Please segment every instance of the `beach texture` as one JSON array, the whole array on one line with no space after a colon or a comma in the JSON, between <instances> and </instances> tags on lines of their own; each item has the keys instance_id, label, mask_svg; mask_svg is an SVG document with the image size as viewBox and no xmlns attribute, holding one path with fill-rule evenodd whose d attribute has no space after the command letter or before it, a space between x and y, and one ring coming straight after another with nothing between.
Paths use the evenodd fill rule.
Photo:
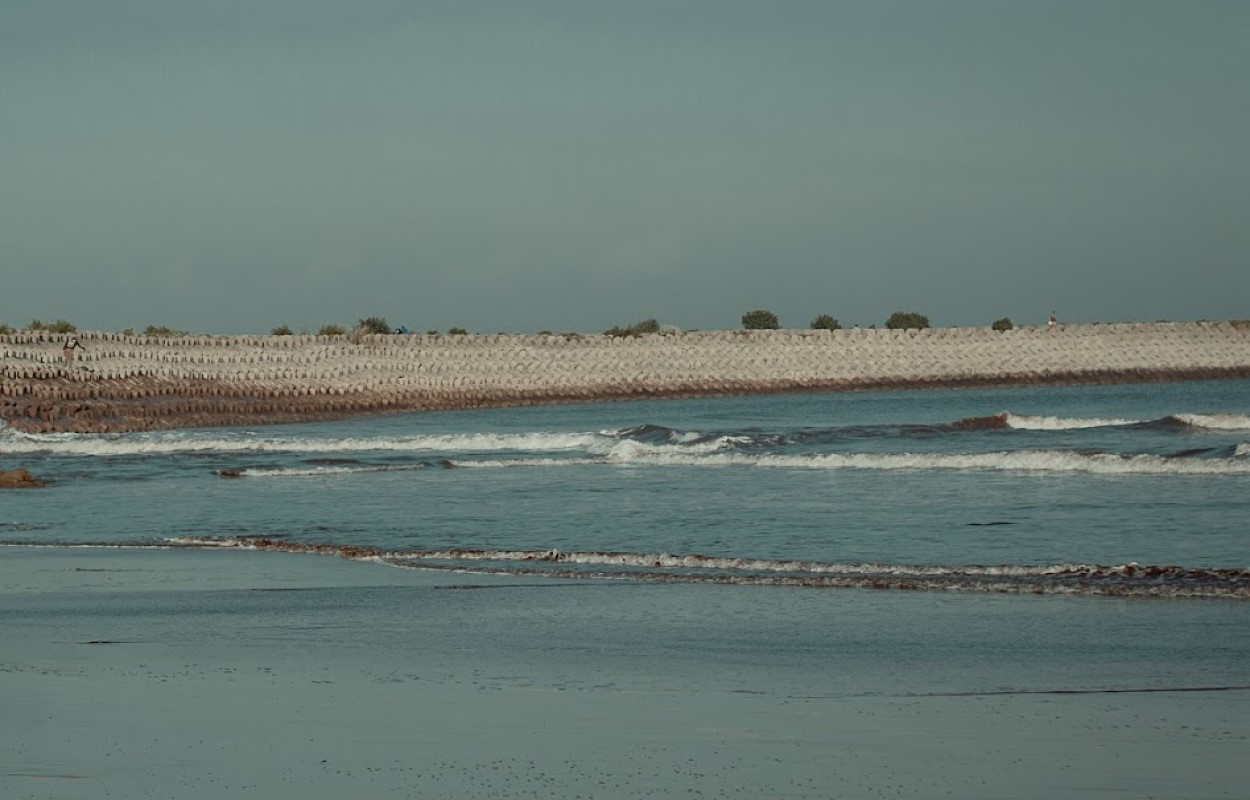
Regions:
<instances>
[{"instance_id":1,"label":"beach texture","mask_svg":"<svg viewBox=\"0 0 1250 800\"><path fill-rule=\"evenodd\" d=\"M0 420L27 432L95 432L312 421L371 413L651 398L787 392L1243 378L1250 375L1250 324L1201 322L1027 327L999 333L986 328L810 330L693 332L625 337L562 335L193 336L172 338L141 337L105 332L78 332L84 347L68 365L61 352L68 335L25 331L0 337Z\"/></svg>"},{"instance_id":2,"label":"beach texture","mask_svg":"<svg viewBox=\"0 0 1250 800\"><path fill-rule=\"evenodd\" d=\"M558 583L505 577L405 571L338 559L268 553L149 550L10 548L0 560L0 699L6 714L0 729L0 796L7 798L483 798L1048 798L1218 798L1244 796L1246 743L1250 735L1246 690L1181 688L1099 687L1093 675L1057 676L1030 665L1030 647L1054 646L1066 628L1051 624L1062 613L1071 629L1151 631L1187 643L1213 633L1220 618L1236 640L1241 607L1189 606L1206 625L1167 623L1172 606L1094 604L955 596L938 603L913 593L795 593ZM874 630L891 641L925 641L954 608L976 605L982 618L1015 620L1020 630L991 649L992 660L972 670L958 668L958 648L930 646L922 674L899 678L897 663L883 662L865 676L823 650L787 648L754 668L740 657L744 639L755 641L775 626L818 625L832 636ZM934 684L955 674L976 684L1016 685L1015 691L934 692ZM1159 667L1150 637L1139 636L1138 656ZM656 650L666 631L685 637ZM638 616L652 606L669 610L661 617Z\"/></svg>"}]
</instances>

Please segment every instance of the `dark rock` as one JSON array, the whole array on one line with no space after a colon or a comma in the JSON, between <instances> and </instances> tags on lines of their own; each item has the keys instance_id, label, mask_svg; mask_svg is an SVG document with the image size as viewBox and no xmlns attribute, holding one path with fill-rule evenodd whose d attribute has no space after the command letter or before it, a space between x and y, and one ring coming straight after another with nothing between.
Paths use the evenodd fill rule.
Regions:
<instances>
[{"instance_id":1,"label":"dark rock","mask_svg":"<svg viewBox=\"0 0 1250 800\"><path fill-rule=\"evenodd\" d=\"M12 471L4 472L0 472L0 488L38 488L46 485L44 481L34 478L26 469L18 469Z\"/></svg>"}]
</instances>

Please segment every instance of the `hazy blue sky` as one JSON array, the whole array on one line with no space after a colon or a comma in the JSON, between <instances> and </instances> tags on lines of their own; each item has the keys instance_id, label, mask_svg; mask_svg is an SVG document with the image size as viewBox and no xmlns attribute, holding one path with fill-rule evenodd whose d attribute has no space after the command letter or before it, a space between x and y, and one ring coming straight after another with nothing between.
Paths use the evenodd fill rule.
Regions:
<instances>
[{"instance_id":1,"label":"hazy blue sky","mask_svg":"<svg viewBox=\"0 0 1250 800\"><path fill-rule=\"evenodd\" d=\"M446 0L0 0L0 323L65 318L92 330L163 324L205 332L265 332L278 324L310 328L377 315L419 330L461 326L477 331L598 330L650 317L686 328L733 328L749 308L770 307L787 327L804 327L820 312L866 326L899 309L926 312L935 325L981 325L1007 314L1019 323L1043 321L1053 307L1070 322L1250 317L1250 2L867 0L613 0Z\"/></svg>"}]
</instances>

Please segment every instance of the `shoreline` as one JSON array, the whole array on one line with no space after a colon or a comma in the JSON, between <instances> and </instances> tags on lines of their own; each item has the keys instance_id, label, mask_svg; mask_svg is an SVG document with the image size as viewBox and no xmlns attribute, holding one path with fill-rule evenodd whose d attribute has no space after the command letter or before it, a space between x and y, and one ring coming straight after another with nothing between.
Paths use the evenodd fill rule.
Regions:
<instances>
[{"instance_id":1,"label":"shoreline","mask_svg":"<svg viewBox=\"0 0 1250 800\"><path fill-rule=\"evenodd\" d=\"M0 609L7 614L1 695L9 724L0 727L0 793L7 797L264 796L277 800L355 797L777 797L955 796L976 799L1026 796L1218 797L1236 793L1250 725L1244 688L1212 689L1135 630L1148 626L1165 641L1198 642L1244 617L1244 609L1186 605L1180 619L1166 605L971 597L953 597L941 608L911 594L845 593L837 596L677 587L622 588L388 569L364 562L259 552L13 548L0 563ZM1005 640L990 652L1003 660L970 675L956 648L938 648L908 669L882 670L853 656L832 671L826 654L785 649L755 663L735 657L746 636L756 649L772 637L762 632L794 617L856 644L884 621L902 642L918 643L976 614L992 620L1021 619L1025 650ZM1058 619L1090 635L1107 627L1109 638L1137 644L1119 652L1132 675L1118 680L1033 663L1026 647L1053 649L1068 633ZM681 611L654 620L638 640L637 613L657 606ZM1005 684L1011 692L961 693Z\"/></svg>"},{"instance_id":2,"label":"shoreline","mask_svg":"<svg viewBox=\"0 0 1250 800\"><path fill-rule=\"evenodd\" d=\"M1250 378L1250 326L1228 323L1154 323L1020 328L1002 333L983 328L738 331L694 332L621 338L596 335L444 335L147 337L98 332L77 332L85 347L71 367L61 363L65 334L22 332L0 336L0 419L16 430L32 433L69 432L92 433L309 422L372 414L549 404L782 393L1058 385Z\"/></svg>"}]
</instances>

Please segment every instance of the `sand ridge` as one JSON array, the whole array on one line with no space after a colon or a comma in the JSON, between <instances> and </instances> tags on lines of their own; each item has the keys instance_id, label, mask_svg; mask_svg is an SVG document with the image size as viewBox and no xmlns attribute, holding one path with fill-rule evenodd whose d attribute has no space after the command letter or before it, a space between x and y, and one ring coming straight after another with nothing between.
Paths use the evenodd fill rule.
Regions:
<instances>
[{"instance_id":1,"label":"sand ridge","mask_svg":"<svg viewBox=\"0 0 1250 800\"><path fill-rule=\"evenodd\" d=\"M66 334L21 332L0 336L0 418L19 430L95 432L306 421L369 413L630 399L780 392L1108 382L1250 377L1250 325L1223 322L1031 326L999 333L986 328L717 331L614 337L598 335L513 335L221 336L147 337L105 332L77 332L83 346L72 365L62 362Z\"/></svg>"}]
</instances>

